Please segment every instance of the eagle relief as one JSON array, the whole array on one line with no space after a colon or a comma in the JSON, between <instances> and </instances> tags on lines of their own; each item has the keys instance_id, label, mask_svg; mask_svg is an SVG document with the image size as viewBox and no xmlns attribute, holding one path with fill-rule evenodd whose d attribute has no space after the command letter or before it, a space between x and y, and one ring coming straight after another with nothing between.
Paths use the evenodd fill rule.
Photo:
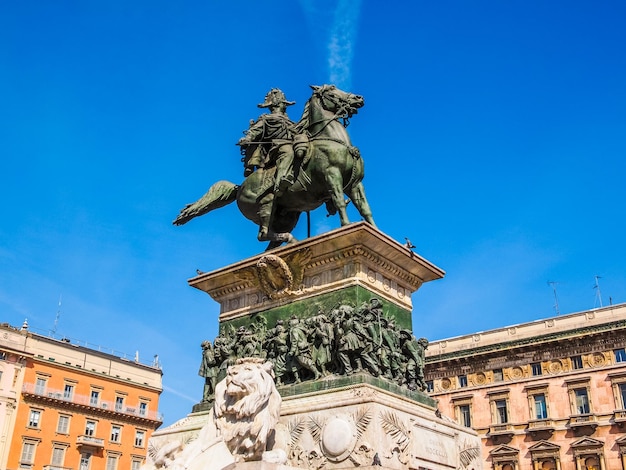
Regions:
<instances>
[{"instance_id":1,"label":"eagle relief","mask_svg":"<svg viewBox=\"0 0 626 470\"><path fill-rule=\"evenodd\" d=\"M279 299L301 292L305 268L311 257L310 249L303 249L284 257L285 259L273 254L266 254L260 257L254 266L242 271L239 275L241 279L249 282L257 288L270 299Z\"/></svg>"}]
</instances>

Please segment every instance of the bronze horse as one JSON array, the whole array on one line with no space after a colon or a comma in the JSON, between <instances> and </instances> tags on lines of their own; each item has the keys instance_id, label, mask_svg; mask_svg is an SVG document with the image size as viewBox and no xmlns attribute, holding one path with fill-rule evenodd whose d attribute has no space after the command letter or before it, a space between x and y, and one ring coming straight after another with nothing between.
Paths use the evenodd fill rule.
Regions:
<instances>
[{"instance_id":1,"label":"bronze horse","mask_svg":"<svg viewBox=\"0 0 626 470\"><path fill-rule=\"evenodd\" d=\"M357 148L352 145L344 125L338 120L343 119L344 123L364 105L363 97L342 91L331 85L311 86L313 92L304 109L302 117L296 127L306 132L309 137L309 147L301 168L296 173L296 182L278 197L273 191L275 167L259 168L248 176L240 186L227 181L220 181L214 184L202 198L182 209L173 223L180 226L195 217L226 205L236 200L241 213L259 226L258 240L271 242L267 249L275 248L284 242L291 243L297 241L291 234L302 212L310 211L325 203L330 214L339 213L341 226L349 224L344 193L348 196L365 221L375 226L362 182L364 171L363 161Z\"/></svg>"}]
</instances>

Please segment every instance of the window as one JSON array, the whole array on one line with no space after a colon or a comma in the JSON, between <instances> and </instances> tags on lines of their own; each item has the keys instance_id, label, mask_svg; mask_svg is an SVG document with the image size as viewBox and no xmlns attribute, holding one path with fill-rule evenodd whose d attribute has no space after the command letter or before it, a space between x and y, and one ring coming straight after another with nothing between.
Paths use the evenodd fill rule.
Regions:
<instances>
[{"instance_id":1,"label":"window","mask_svg":"<svg viewBox=\"0 0 626 470\"><path fill-rule=\"evenodd\" d=\"M616 406L623 410L624 409L626 409L626 382L622 382L617 384L618 399L619 403L616 403Z\"/></svg>"},{"instance_id":2,"label":"window","mask_svg":"<svg viewBox=\"0 0 626 470\"><path fill-rule=\"evenodd\" d=\"M433 380L429 380L427 381L426 382L427 392L433 392L434 388L434 384Z\"/></svg>"},{"instance_id":3,"label":"window","mask_svg":"<svg viewBox=\"0 0 626 470\"><path fill-rule=\"evenodd\" d=\"M95 421L87 420L85 428L85 435L88 436L93 436L95 433L96 422Z\"/></svg>"},{"instance_id":4,"label":"window","mask_svg":"<svg viewBox=\"0 0 626 470\"><path fill-rule=\"evenodd\" d=\"M57 433L62 434L68 434L69 432L69 425L70 417L66 415L59 415L57 426Z\"/></svg>"},{"instance_id":5,"label":"window","mask_svg":"<svg viewBox=\"0 0 626 470\"><path fill-rule=\"evenodd\" d=\"M467 387L468 384L466 375L459 375L458 377L459 387L464 388L462 387Z\"/></svg>"},{"instance_id":6,"label":"window","mask_svg":"<svg viewBox=\"0 0 626 470\"><path fill-rule=\"evenodd\" d=\"M39 428L40 426L41 415L41 411L37 410L30 410L28 425L28 427L33 428Z\"/></svg>"},{"instance_id":7,"label":"window","mask_svg":"<svg viewBox=\"0 0 626 470\"><path fill-rule=\"evenodd\" d=\"M52 459L52 463L51 461L52 466L63 466L64 462L65 453L66 447L56 446L54 448L53 446Z\"/></svg>"},{"instance_id":8,"label":"window","mask_svg":"<svg viewBox=\"0 0 626 470\"><path fill-rule=\"evenodd\" d=\"M458 405L458 409L459 423L466 427L471 427L471 412L470 405L468 404Z\"/></svg>"},{"instance_id":9,"label":"window","mask_svg":"<svg viewBox=\"0 0 626 470\"><path fill-rule=\"evenodd\" d=\"M613 397L614 395L615 411L619 414L615 416L620 424L626 421L626 372L609 373L608 375L612 383Z\"/></svg>"},{"instance_id":10,"label":"window","mask_svg":"<svg viewBox=\"0 0 626 470\"><path fill-rule=\"evenodd\" d=\"M532 375L535 376L541 376L542 374L542 368L541 363L533 363L532 365L531 363Z\"/></svg>"},{"instance_id":11,"label":"window","mask_svg":"<svg viewBox=\"0 0 626 470\"><path fill-rule=\"evenodd\" d=\"M583 366L582 357L579 355L575 356L573 356L571 357L572 369L576 370L581 369L583 369Z\"/></svg>"},{"instance_id":12,"label":"window","mask_svg":"<svg viewBox=\"0 0 626 470\"><path fill-rule=\"evenodd\" d=\"M35 393L39 395L43 395L45 394L46 384L46 379L39 377L36 379L35 388Z\"/></svg>"},{"instance_id":13,"label":"window","mask_svg":"<svg viewBox=\"0 0 626 470\"><path fill-rule=\"evenodd\" d=\"M82 453L81 453L79 470L90 470L91 455L93 454L86 452Z\"/></svg>"},{"instance_id":14,"label":"window","mask_svg":"<svg viewBox=\"0 0 626 470\"><path fill-rule=\"evenodd\" d=\"M578 388L573 390L575 399L575 410L576 414L590 414L590 408L587 390L586 388Z\"/></svg>"},{"instance_id":15,"label":"window","mask_svg":"<svg viewBox=\"0 0 626 470\"><path fill-rule=\"evenodd\" d=\"M131 470L139 470L142 465L143 465L143 460L137 458L133 458L131 462Z\"/></svg>"},{"instance_id":16,"label":"window","mask_svg":"<svg viewBox=\"0 0 626 470\"><path fill-rule=\"evenodd\" d=\"M626 362L626 349L623 348L621 349L614 350L615 359L615 363Z\"/></svg>"},{"instance_id":17,"label":"window","mask_svg":"<svg viewBox=\"0 0 626 470\"><path fill-rule=\"evenodd\" d=\"M121 427L118 425L112 425L111 430L111 436L110 438L111 442L115 442L118 443L120 442L121 432Z\"/></svg>"},{"instance_id":18,"label":"window","mask_svg":"<svg viewBox=\"0 0 626 470\"><path fill-rule=\"evenodd\" d=\"M116 397L115 406L115 411L119 411L118 412L122 411L124 403L124 397L120 396L118 396Z\"/></svg>"},{"instance_id":19,"label":"window","mask_svg":"<svg viewBox=\"0 0 626 470\"><path fill-rule=\"evenodd\" d=\"M502 369L494 369L493 372L494 376L494 380L495 382L499 382L503 381L503 373Z\"/></svg>"},{"instance_id":20,"label":"window","mask_svg":"<svg viewBox=\"0 0 626 470\"><path fill-rule=\"evenodd\" d=\"M63 397L67 400L71 400L73 397L74 389L74 385L70 384L65 384Z\"/></svg>"},{"instance_id":21,"label":"window","mask_svg":"<svg viewBox=\"0 0 626 470\"><path fill-rule=\"evenodd\" d=\"M20 468L31 468L32 464L34 463L34 459L36 447L36 443L32 442L25 441L23 444L22 451L20 459Z\"/></svg>"},{"instance_id":22,"label":"window","mask_svg":"<svg viewBox=\"0 0 626 470\"><path fill-rule=\"evenodd\" d=\"M597 456L591 456L593 457L588 457L584 460L583 467L584 470L599 470L600 468L599 460Z\"/></svg>"},{"instance_id":23,"label":"window","mask_svg":"<svg viewBox=\"0 0 626 470\"><path fill-rule=\"evenodd\" d=\"M547 419L548 415L547 411L546 398L545 394L541 393L533 395L534 411L534 415L535 419L540 420Z\"/></svg>"},{"instance_id":24,"label":"window","mask_svg":"<svg viewBox=\"0 0 626 470\"><path fill-rule=\"evenodd\" d=\"M107 458L106 466L106 470L117 470L118 466L118 462L119 456L117 455L108 455Z\"/></svg>"},{"instance_id":25,"label":"window","mask_svg":"<svg viewBox=\"0 0 626 470\"><path fill-rule=\"evenodd\" d=\"M136 432L134 445L137 447L143 447L144 444L145 432L146 431L138 430Z\"/></svg>"},{"instance_id":26,"label":"window","mask_svg":"<svg viewBox=\"0 0 626 470\"><path fill-rule=\"evenodd\" d=\"M507 401L504 399L494 400L496 414L495 416L497 424L503 424L508 423Z\"/></svg>"},{"instance_id":27,"label":"window","mask_svg":"<svg viewBox=\"0 0 626 470\"><path fill-rule=\"evenodd\" d=\"M91 391L90 400L90 405L95 406L97 406L99 402L100 391L93 390Z\"/></svg>"}]
</instances>

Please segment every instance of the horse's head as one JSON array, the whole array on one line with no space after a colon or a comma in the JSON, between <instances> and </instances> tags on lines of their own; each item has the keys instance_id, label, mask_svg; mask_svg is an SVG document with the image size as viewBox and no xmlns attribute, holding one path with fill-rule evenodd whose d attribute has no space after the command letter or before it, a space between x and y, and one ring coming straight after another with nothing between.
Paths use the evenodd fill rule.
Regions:
<instances>
[{"instance_id":1,"label":"horse's head","mask_svg":"<svg viewBox=\"0 0 626 470\"><path fill-rule=\"evenodd\" d=\"M348 118L357 113L359 108L364 105L364 100L362 96L343 91L332 85L312 86L313 95L318 97L323 108L337 115L337 117Z\"/></svg>"}]
</instances>

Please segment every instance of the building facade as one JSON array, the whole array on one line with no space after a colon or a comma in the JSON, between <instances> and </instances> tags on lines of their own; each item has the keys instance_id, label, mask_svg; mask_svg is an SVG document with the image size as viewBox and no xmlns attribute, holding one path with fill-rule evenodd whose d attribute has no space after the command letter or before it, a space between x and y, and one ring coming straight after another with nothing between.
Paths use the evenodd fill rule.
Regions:
<instances>
[{"instance_id":1,"label":"building facade","mask_svg":"<svg viewBox=\"0 0 626 470\"><path fill-rule=\"evenodd\" d=\"M3 459L1 468L9 470L26 469L41 470L138 470L145 460L149 436L163 423L157 409L162 386L162 373L159 367L145 365L71 343L67 340L58 340L6 325L0 325L0 350L4 355L4 360L0 360L0 419L4 419L2 428L0 455Z\"/></svg>"},{"instance_id":2,"label":"building facade","mask_svg":"<svg viewBox=\"0 0 626 470\"><path fill-rule=\"evenodd\" d=\"M15 331L7 326L0 327L0 469L6 469L9 450L16 422L16 410L19 402L24 372L29 354L24 350L25 344L21 341L12 341Z\"/></svg>"},{"instance_id":3,"label":"building facade","mask_svg":"<svg viewBox=\"0 0 626 470\"><path fill-rule=\"evenodd\" d=\"M432 342L427 350L426 378L431 396L438 400L441 413L477 431L482 440L484 469L500 470L626 470L626 303Z\"/></svg>"}]
</instances>

